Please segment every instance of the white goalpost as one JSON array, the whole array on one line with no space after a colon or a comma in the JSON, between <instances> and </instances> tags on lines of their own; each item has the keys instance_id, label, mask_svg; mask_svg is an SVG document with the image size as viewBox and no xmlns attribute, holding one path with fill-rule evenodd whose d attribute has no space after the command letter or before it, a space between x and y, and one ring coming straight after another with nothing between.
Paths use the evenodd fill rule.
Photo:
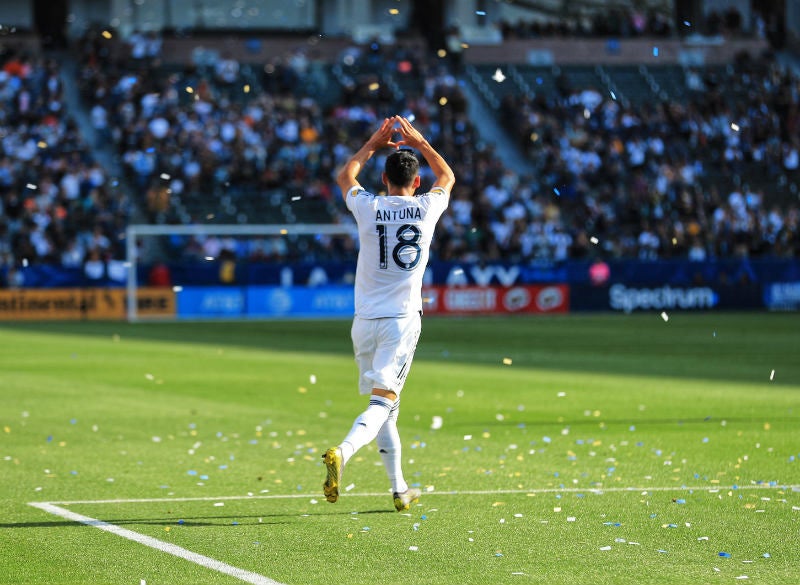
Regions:
<instances>
[{"instance_id":1,"label":"white goalpost","mask_svg":"<svg viewBox=\"0 0 800 585\"><path fill-rule=\"evenodd\" d=\"M134 224L126 228L126 261L127 273L126 296L126 311L128 323L143 320L138 310L137 292L139 288L137 270L140 262L138 244L140 237L178 236L194 236L200 238L208 236L247 237L260 236L300 237L331 236L350 236L357 240L357 226L353 224L256 224L248 225L226 224L168 225Z\"/></svg>"}]
</instances>

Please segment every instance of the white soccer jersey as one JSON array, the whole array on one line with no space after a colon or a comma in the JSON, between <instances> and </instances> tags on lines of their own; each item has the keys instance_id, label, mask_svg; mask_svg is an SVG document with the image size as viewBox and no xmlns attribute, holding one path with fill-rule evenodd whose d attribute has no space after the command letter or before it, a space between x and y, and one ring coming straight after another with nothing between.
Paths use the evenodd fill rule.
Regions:
<instances>
[{"instance_id":1,"label":"white soccer jersey","mask_svg":"<svg viewBox=\"0 0 800 585\"><path fill-rule=\"evenodd\" d=\"M362 318L371 319L405 315L422 310L421 287L429 256L429 250L437 221L448 205L449 193L439 186L429 192L418 196L376 196L359 187L349 189L346 199L346 205L353 214L358 225L360 245L357 263L355 287L355 315Z\"/></svg>"}]
</instances>

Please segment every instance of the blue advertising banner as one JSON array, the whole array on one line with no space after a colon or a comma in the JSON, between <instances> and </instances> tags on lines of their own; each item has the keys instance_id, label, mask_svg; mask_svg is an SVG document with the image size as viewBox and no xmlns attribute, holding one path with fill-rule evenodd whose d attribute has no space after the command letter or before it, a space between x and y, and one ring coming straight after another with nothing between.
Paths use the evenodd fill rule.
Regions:
<instances>
[{"instance_id":1,"label":"blue advertising banner","mask_svg":"<svg viewBox=\"0 0 800 585\"><path fill-rule=\"evenodd\" d=\"M247 316L257 318L280 317L309 318L328 318L351 317L354 311L354 291L352 286L326 286L313 288L295 287L253 286L246 289Z\"/></svg>"},{"instance_id":2,"label":"blue advertising banner","mask_svg":"<svg viewBox=\"0 0 800 585\"><path fill-rule=\"evenodd\" d=\"M354 309L354 292L352 286L324 286L315 288L297 287L262 286L240 287L200 286L202 287L182 287L176 294L176 313L179 319L200 319L275 318L280 317L303 318L329 318L352 317Z\"/></svg>"},{"instance_id":3,"label":"blue advertising banner","mask_svg":"<svg viewBox=\"0 0 800 585\"><path fill-rule=\"evenodd\" d=\"M764 303L767 308L771 310L796 310L800 309L800 280L793 282L779 282L773 283L764 287Z\"/></svg>"},{"instance_id":4,"label":"blue advertising banner","mask_svg":"<svg viewBox=\"0 0 800 585\"><path fill-rule=\"evenodd\" d=\"M245 291L244 287L184 287L176 292L176 314L178 318L200 319L205 318L240 318L246 315L245 310L246 306Z\"/></svg>"}]
</instances>

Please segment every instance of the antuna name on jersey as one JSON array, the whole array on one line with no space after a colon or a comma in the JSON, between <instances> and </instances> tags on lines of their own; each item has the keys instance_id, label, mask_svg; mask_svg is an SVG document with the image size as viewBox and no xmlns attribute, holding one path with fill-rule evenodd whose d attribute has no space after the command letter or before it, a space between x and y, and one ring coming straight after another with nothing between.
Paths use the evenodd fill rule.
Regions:
<instances>
[{"instance_id":1,"label":"antuna name on jersey","mask_svg":"<svg viewBox=\"0 0 800 585\"><path fill-rule=\"evenodd\" d=\"M421 220L422 218L421 209L417 207L410 207L408 208L403 208L396 210L384 210L378 209L376 212L376 222L387 222L404 220L415 219Z\"/></svg>"}]
</instances>

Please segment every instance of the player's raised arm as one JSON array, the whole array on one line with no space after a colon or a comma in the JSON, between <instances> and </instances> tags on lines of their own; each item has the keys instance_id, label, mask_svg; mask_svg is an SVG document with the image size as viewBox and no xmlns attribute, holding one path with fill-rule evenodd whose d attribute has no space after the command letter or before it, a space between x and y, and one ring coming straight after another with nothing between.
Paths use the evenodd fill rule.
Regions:
<instances>
[{"instance_id":1,"label":"player's raised arm","mask_svg":"<svg viewBox=\"0 0 800 585\"><path fill-rule=\"evenodd\" d=\"M392 136L395 131L393 127L395 123L395 118L386 118L381 125L366 142L343 166L337 173L336 181L342 192L343 199L346 199L348 191L353 187L361 187L356 178L365 164L379 148L390 147L397 147L396 143L392 142Z\"/></svg>"},{"instance_id":2,"label":"player's raised arm","mask_svg":"<svg viewBox=\"0 0 800 585\"><path fill-rule=\"evenodd\" d=\"M440 187L449 193L455 183L455 176L451 168L422 135L411 123L406 117L395 116L395 120L399 123L399 131L402 136L402 140L397 143L398 146L403 144L416 149L421 153L429 165L436 178L433 187Z\"/></svg>"}]
</instances>

